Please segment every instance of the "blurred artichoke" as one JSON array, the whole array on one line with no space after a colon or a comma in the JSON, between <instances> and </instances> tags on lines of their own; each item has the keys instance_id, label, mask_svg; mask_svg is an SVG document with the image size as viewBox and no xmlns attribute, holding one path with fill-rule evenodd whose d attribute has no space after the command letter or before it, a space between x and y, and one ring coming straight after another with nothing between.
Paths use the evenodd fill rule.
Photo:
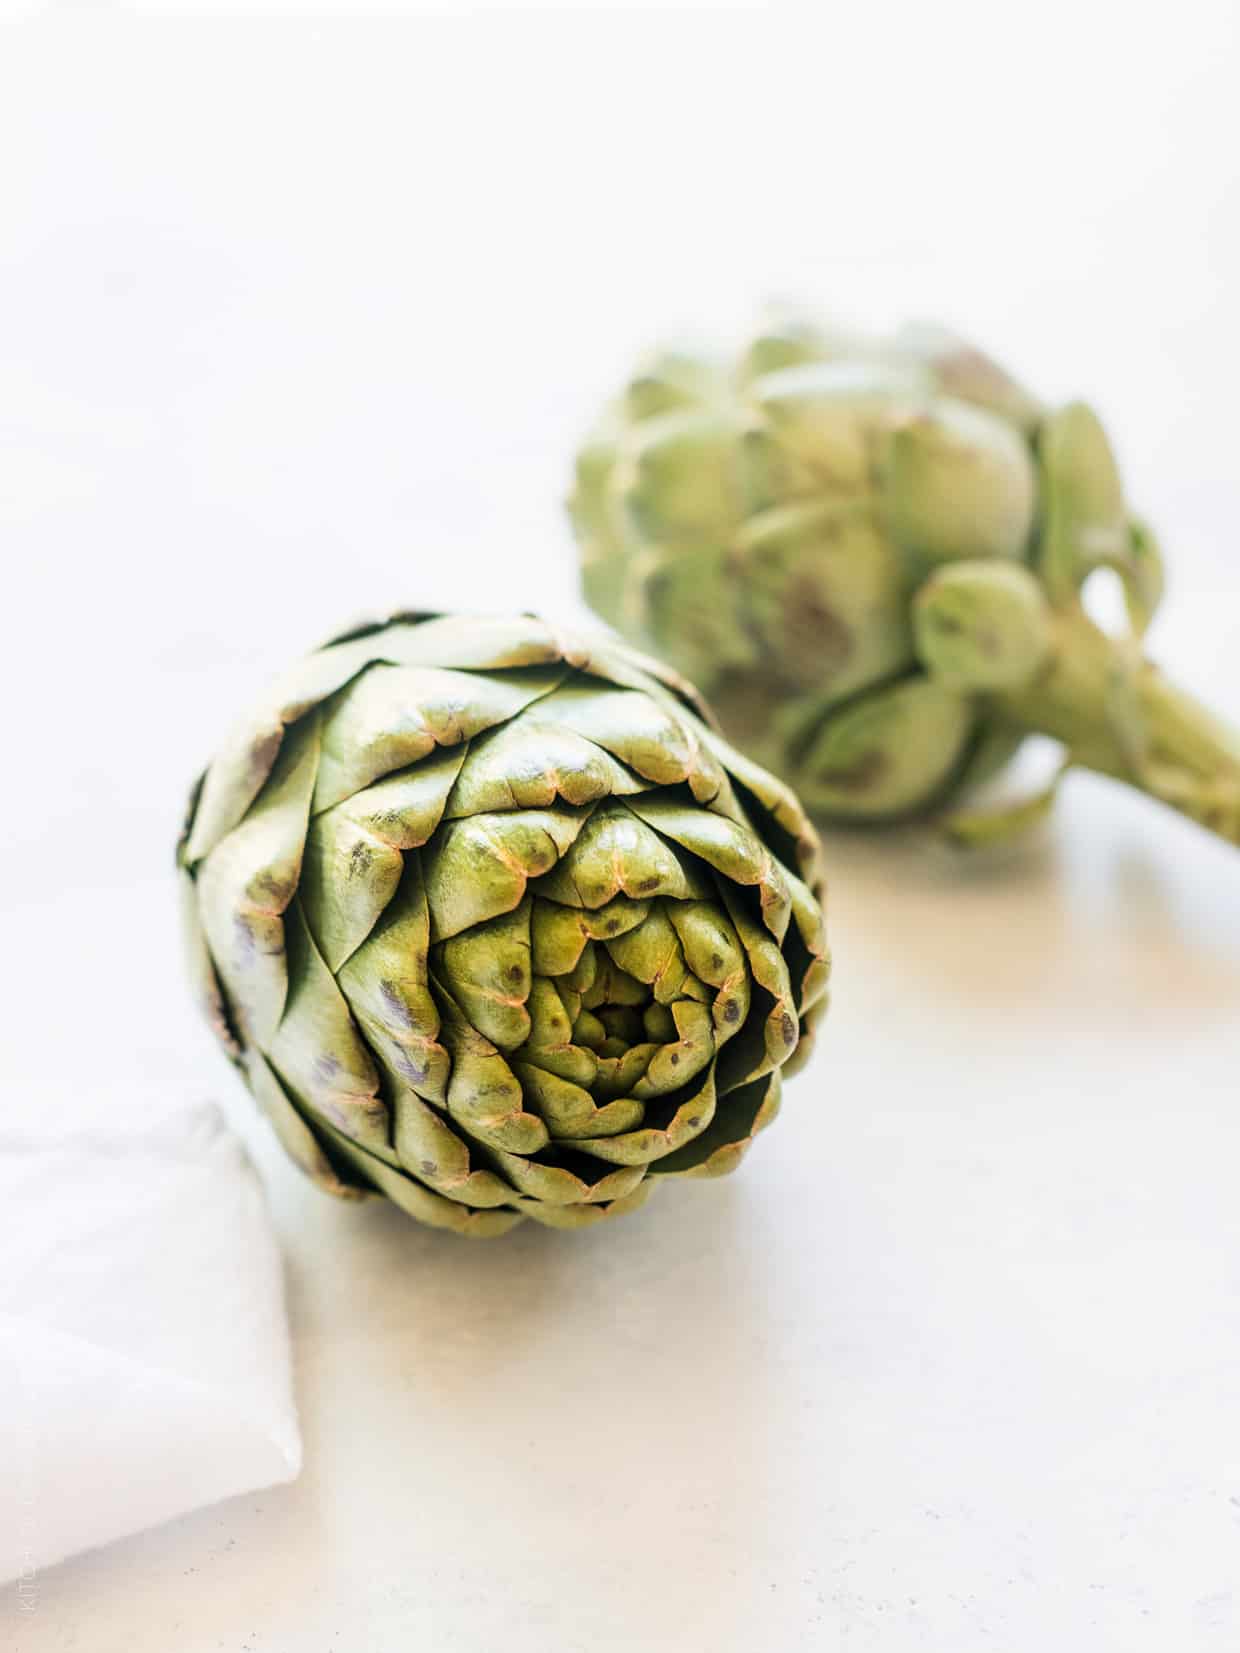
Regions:
<instances>
[{"instance_id":1,"label":"blurred artichoke","mask_svg":"<svg viewBox=\"0 0 1240 1653\"><path fill-rule=\"evenodd\" d=\"M875 343L792 324L767 330L733 363L663 354L635 378L579 456L571 504L588 602L624 636L668 659L698 682L733 740L796 787L807 809L823 818L873 823L944 810L1003 765L1028 733L1045 733L1062 743L1065 769L1080 764L1140 787L1234 842L1240 842L1240 740L1142 658L1139 640L1162 595L1160 556L1151 534L1129 511L1105 431L1083 404L1047 410L980 352L939 329L917 328ZM1080 598L1085 580L1101 568L1122 580L1132 634L1114 639L1089 620ZM1002 835L1049 805L1054 789L1007 812L949 817L960 839Z\"/></svg>"},{"instance_id":2,"label":"blurred artichoke","mask_svg":"<svg viewBox=\"0 0 1240 1653\"><path fill-rule=\"evenodd\" d=\"M235 732L197 787L179 854L195 977L215 1029L294 1159L322 1186L344 1196L377 1189L418 1219L474 1236L501 1233L525 1218L576 1228L641 1204L657 1178L729 1172L778 1108L781 1074L803 1060L827 984L817 840L793 794L721 741L689 686L617 644L565 637L540 620L406 615L349 632L302 661Z\"/></svg>"}]
</instances>

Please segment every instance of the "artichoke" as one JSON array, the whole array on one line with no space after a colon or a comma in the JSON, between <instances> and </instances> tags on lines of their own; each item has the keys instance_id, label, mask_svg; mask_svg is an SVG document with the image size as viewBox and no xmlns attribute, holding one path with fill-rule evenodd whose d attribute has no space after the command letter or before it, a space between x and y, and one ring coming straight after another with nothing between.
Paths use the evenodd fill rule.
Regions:
<instances>
[{"instance_id":1,"label":"artichoke","mask_svg":"<svg viewBox=\"0 0 1240 1653\"><path fill-rule=\"evenodd\" d=\"M822 819L871 823L942 812L1007 762L1028 733L1048 734L1062 744L1064 770L1080 765L1136 785L1234 842L1240 842L1240 740L1143 658L1140 640L1162 596L1161 557L1151 532L1129 509L1104 427L1084 404L1047 409L983 354L941 329L909 328L890 342L871 342L790 323L767 329L731 364L680 353L659 356L634 378L580 454L569 508L581 549L586 600L622 635L672 661L706 693L730 739L795 786L807 808ZM1105 568L1123 582L1129 632L1111 637L1090 620L1080 596L1087 578ZM1001 835L1044 810L1060 777L1042 795L1006 811L947 817L961 840Z\"/></svg>"},{"instance_id":2,"label":"artichoke","mask_svg":"<svg viewBox=\"0 0 1240 1653\"><path fill-rule=\"evenodd\" d=\"M816 837L792 792L724 744L694 691L671 673L609 641L570 638L537 619L402 614L343 634L294 667L233 734L196 788L178 855L194 978L215 1030L294 1160L324 1188L345 1197L378 1190L417 1219L467 1235L497 1235L528 1217L555 1227L581 1227L637 1207L660 1178L728 1173L779 1108L781 1077L805 1059L828 978Z\"/></svg>"}]
</instances>

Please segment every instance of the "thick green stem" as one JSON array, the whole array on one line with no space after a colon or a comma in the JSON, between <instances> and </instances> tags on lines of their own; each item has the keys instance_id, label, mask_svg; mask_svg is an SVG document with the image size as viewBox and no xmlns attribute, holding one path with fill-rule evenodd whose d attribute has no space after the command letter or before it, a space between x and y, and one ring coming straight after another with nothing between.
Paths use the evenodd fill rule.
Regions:
<instances>
[{"instance_id":1,"label":"thick green stem","mask_svg":"<svg viewBox=\"0 0 1240 1653\"><path fill-rule=\"evenodd\" d=\"M1055 614L1053 644L1046 666L1023 688L1000 691L988 698L997 716L1026 731L1050 736L1062 743L1071 761L1137 787L1240 848L1240 734L1171 682L1128 641L1109 637L1079 609Z\"/></svg>"}]
</instances>

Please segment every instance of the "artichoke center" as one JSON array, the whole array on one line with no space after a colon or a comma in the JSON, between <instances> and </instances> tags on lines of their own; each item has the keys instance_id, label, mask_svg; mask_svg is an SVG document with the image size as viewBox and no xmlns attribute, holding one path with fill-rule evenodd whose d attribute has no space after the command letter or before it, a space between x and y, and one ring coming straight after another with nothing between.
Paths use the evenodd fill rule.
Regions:
<instances>
[{"instance_id":1,"label":"artichoke center","mask_svg":"<svg viewBox=\"0 0 1240 1653\"><path fill-rule=\"evenodd\" d=\"M637 1045L666 1043L677 1038L675 1023L668 1006L656 1003L651 987L610 963L582 995L580 1007L572 1022L572 1040L605 1060L620 1058Z\"/></svg>"},{"instance_id":2,"label":"artichoke center","mask_svg":"<svg viewBox=\"0 0 1240 1653\"><path fill-rule=\"evenodd\" d=\"M618 964L607 943L589 943L573 971L553 982L568 1022L570 1044L587 1057L591 1071L580 1076L590 1093L600 1100L631 1094L641 1082L651 1095L673 1088L708 1062L714 1050L710 1013L705 1002L714 996L683 966L673 995L668 998L668 983L652 968L647 982ZM685 1018L686 1001L694 1007L690 1020Z\"/></svg>"}]
</instances>

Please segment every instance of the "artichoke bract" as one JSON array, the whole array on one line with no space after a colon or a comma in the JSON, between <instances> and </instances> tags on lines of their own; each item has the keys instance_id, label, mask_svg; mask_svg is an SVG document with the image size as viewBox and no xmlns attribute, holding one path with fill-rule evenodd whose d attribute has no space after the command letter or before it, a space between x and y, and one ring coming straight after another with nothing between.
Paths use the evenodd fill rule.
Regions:
<instances>
[{"instance_id":1,"label":"artichoke bract","mask_svg":"<svg viewBox=\"0 0 1240 1653\"><path fill-rule=\"evenodd\" d=\"M876 823L936 812L963 841L1004 835L1047 807L1057 785L1007 811L946 813L1008 760L1028 733L1048 734L1063 745L1063 770L1082 765L1139 787L1229 839L1240 843L1240 739L1144 659L1140 640L1162 596L1161 556L1151 532L1129 509L1104 427L1084 404L1047 409L980 351L939 328L911 327L891 341L870 341L793 322L765 330L733 362L665 352L636 375L579 455L569 509L581 550L586 600L617 631L688 673L708 697L729 737L795 786L809 811L826 820ZM1117 638L1090 621L1080 594L1090 575L1105 568L1122 581L1130 631Z\"/></svg>"},{"instance_id":2,"label":"artichoke bract","mask_svg":"<svg viewBox=\"0 0 1240 1653\"><path fill-rule=\"evenodd\" d=\"M344 1196L379 1191L418 1219L468 1235L496 1235L525 1219L576 1228L639 1206L659 1179L728 1173L779 1107L781 1077L804 1060L827 987L818 839L791 791L724 743L692 688L672 674L609 640L572 637L537 619L405 614L351 631L307 657L242 722L197 786L178 856L195 981L213 1026L291 1155L322 1187Z\"/></svg>"}]
</instances>

